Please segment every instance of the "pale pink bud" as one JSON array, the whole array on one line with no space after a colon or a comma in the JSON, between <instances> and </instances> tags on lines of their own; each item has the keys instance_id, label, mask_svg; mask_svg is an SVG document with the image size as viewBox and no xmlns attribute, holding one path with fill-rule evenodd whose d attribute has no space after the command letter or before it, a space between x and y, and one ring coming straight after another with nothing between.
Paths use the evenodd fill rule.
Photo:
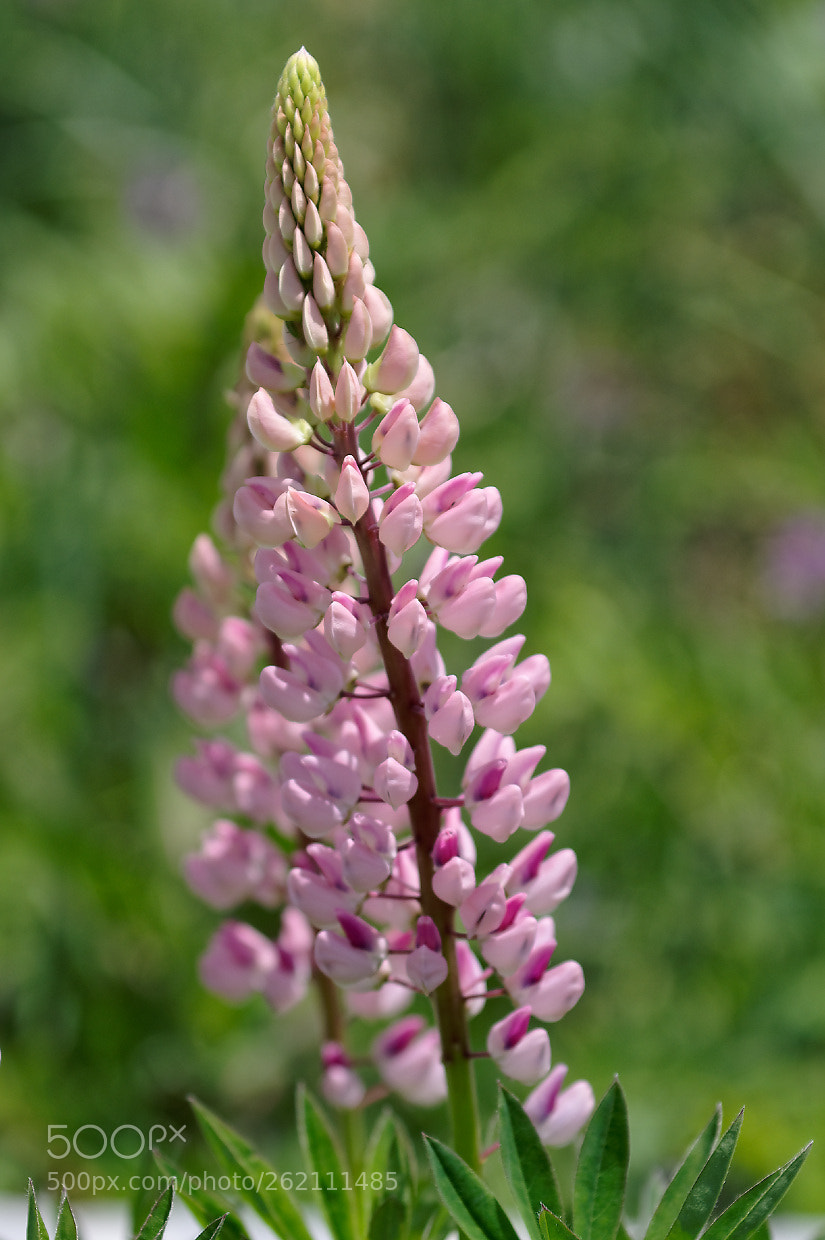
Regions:
<instances>
[{"instance_id":1,"label":"pale pink bud","mask_svg":"<svg viewBox=\"0 0 825 1240\"><path fill-rule=\"evenodd\" d=\"M437 612L437 621L445 628L466 640L474 638L481 634L494 610L496 600L494 583L487 576L470 581L460 593L444 602Z\"/></svg>"},{"instance_id":2,"label":"pale pink bud","mask_svg":"<svg viewBox=\"0 0 825 1240\"><path fill-rule=\"evenodd\" d=\"M364 395L364 389L355 371L346 359L342 364L335 388L335 410L339 418L346 422L352 422L359 413Z\"/></svg>"},{"instance_id":3,"label":"pale pink bud","mask_svg":"<svg viewBox=\"0 0 825 1240\"><path fill-rule=\"evenodd\" d=\"M576 1004L583 993L585 985L583 971L577 961L566 961L547 970L536 986L532 987L529 1000L537 1019L547 1022L558 1021Z\"/></svg>"},{"instance_id":4,"label":"pale pink bud","mask_svg":"<svg viewBox=\"0 0 825 1240\"><path fill-rule=\"evenodd\" d=\"M286 509L294 531L295 538L306 548L311 549L315 547L327 536L334 525L340 523L339 514L331 504L321 498L291 487L286 494Z\"/></svg>"},{"instance_id":5,"label":"pale pink bud","mask_svg":"<svg viewBox=\"0 0 825 1240\"><path fill-rule=\"evenodd\" d=\"M335 221L327 224L327 241L325 255L325 261L333 277L338 279L346 275L349 263L349 249L343 234ZM325 210L324 201L322 195L321 213L323 219Z\"/></svg>"},{"instance_id":6,"label":"pale pink bud","mask_svg":"<svg viewBox=\"0 0 825 1240\"><path fill-rule=\"evenodd\" d=\"M414 597L401 608L389 611L388 632L389 639L408 659L420 649L427 636L429 622L423 606L418 599Z\"/></svg>"},{"instance_id":7,"label":"pale pink bud","mask_svg":"<svg viewBox=\"0 0 825 1240\"><path fill-rule=\"evenodd\" d=\"M561 1064L553 1068L546 1079L535 1088L525 1101L524 1108L536 1127L543 1144L556 1147L569 1144L591 1117L595 1109L595 1098L590 1084L583 1080L576 1081L566 1089L560 1089L568 1071L566 1065Z\"/></svg>"},{"instance_id":8,"label":"pale pink bud","mask_svg":"<svg viewBox=\"0 0 825 1240\"><path fill-rule=\"evenodd\" d=\"M351 316L344 335L343 350L345 358L351 362L360 361L366 356L372 344L372 323L364 301L359 297L355 297L353 304Z\"/></svg>"},{"instance_id":9,"label":"pale pink bud","mask_svg":"<svg viewBox=\"0 0 825 1240\"><path fill-rule=\"evenodd\" d=\"M440 398L436 398L420 423L417 446L411 459L415 465L424 466L436 465L444 460L453 450L459 438L459 422L452 408Z\"/></svg>"},{"instance_id":10,"label":"pale pink bud","mask_svg":"<svg viewBox=\"0 0 825 1240\"><path fill-rule=\"evenodd\" d=\"M280 291L280 281L277 273L270 269L266 274L263 287L263 300L267 308L272 314L281 319L287 319L292 312L284 300Z\"/></svg>"},{"instance_id":11,"label":"pale pink bud","mask_svg":"<svg viewBox=\"0 0 825 1240\"><path fill-rule=\"evenodd\" d=\"M387 739L387 758L376 766L373 779L373 787L378 795L396 809L407 802L414 796L418 786L418 780L413 770L414 758L410 744L401 732L393 730Z\"/></svg>"},{"instance_id":12,"label":"pale pink bud","mask_svg":"<svg viewBox=\"0 0 825 1240\"><path fill-rule=\"evenodd\" d=\"M447 861L435 871L432 884L435 894L445 903L457 908L475 889L475 873L473 865L463 858L456 856Z\"/></svg>"},{"instance_id":13,"label":"pale pink bud","mask_svg":"<svg viewBox=\"0 0 825 1240\"><path fill-rule=\"evenodd\" d=\"M527 1084L533 1084L550 1071L551 1055L549 1037L545 1029L528 1030L531 1013L530 1007L522 1007L492 1026L487 1037L487 1050L503 1073L511 1078Z\"/></svg>"},{"instance_id":14,"label":"pale pink bud","mask_svg":"<svg viewBox=\"0 0 825 1240\"><path fill-rule=\"evenodd\" d=\"M364 293L364 301L369 314L372 326L372 344L376 345L385 340L393 323L393 311L391 303L385 293L372 284L368 284Z\"/></svg>"},{"instance_id":15,"label":"pale pink bud","mask_svg":"<svg viewBox=\"0 0 825 1240\"><path fill-rule=\"evenodd\" d=\"M350 313L353 308L355 299L362 299L366 289L363 260L354 250L350 255L347 274L342 287L340 300L342 308L345 314Z\"/></svg>"},{"instance_id":16,"label":"pale pink bud","mask_svg":"<svg viewBox=\"0 0 825 1240\"><path fill-rule=\"evenodd\" d=\"M418 368L419 352L417 344L411 335L394 324L383 351L377 360L368 366L365 373L364 382L367 390L389 394L395 394L410 385L415 378ZM375 339L381 338L376 332Z\"/></svg>"},{"instance_id":17,"label":"pale pink bud","mask_svg":"<svg viewBox=\"0 0 825 1240\"><path fill-rule=\"evenodd\" d=\"M570 894L577 874L577 859L572 849L563 849L544 860L545 855L553 839L552 832L542 832L531 845L517 855L513 862L513 875L508 886L509 890L522 890L526 898L526 907L538 917L551 912ZM527 851L535 845L539 847L534 854Z\"/></svg>"},{"instance_id":18,"label":"pale pink bud","mask_svg":"<svg viewBox=\"0 0 825 1240\"><path fill-rule=\"evenodd\" d=\"M366 921L352 913L342 910L338 914L338 921L345 934L341 935L328 930L321 930L316 938L314 954L315 962L319 970L342 987L370 988L380 979L379 974L383 972L388 948L387 941Z\"/></svg>"},{"instance_id":19,"label":"pale pink bud","mask_svg":"<svg viewBox=\"0 0 825 1240\"><path fill-rule=\"evenodd\" d=\"M309 295L304 298L302 308L302 327L307 346L316 354L326 353L329 342L327 327L315 298Z\"/></svg>"},{"instance_id":20,"label":"pale pink bud","mask_svg":"<svg viewBox=\"0 0 825 1240\"><path fill-rule=\"evenodd\" d=\"M250 479L236 491L233 504L233 515L238 526L261 546L274 547L280 546L293 537L294 533L286 506L285 493L289 485L285 479L263 477Z\"/></svg>"},{"instance_id":21,"label":"pale pink bud","mask_svg":"<svg viewBox=\"0 0 825 1240\"><path fill-rule=\"evenodd\" d=\"M285 568L276 572L272 579L262 582L258 587L255 604L255 612L260 622L284 640L300 636L317 625L332 600L331 592L308 577Z\"/></svg>"},{"instance_id":22,"label":"pale pink bud","mask_svg":"<svg viewBox=\"0 0 825 1240\"><path fill-rule=\"evenodd\" d=\"M379 521L379 537L382 543L399 556L412 547L420 537L422 526L422 509L413 483L405 483L392 494L383 507Z\"/></svg>"},{"instance_id":23,"label":"pale pink bud","mask_svg":"<svg viewBox=\"0 0 825 1240\"><path fill-rule=\"evenodd\" d=\"M322 361L318 359L313 367L310 378L309 391L309 401L310 407L315 416L323 421L329 420L335 412L334 393L330 377Z\"/></svg>"},{"instance_id":24,"label":"pale pink bud","mask_svg":"<svg viewBox=\"0 0 825 1240\"><path fill-rule=\"evenodd\" d=\"M313 295L320 310L328 309L335 303L335 287L333 278L326 263L320 254L316 253L312 259L313 285Z\"/></svg>"},{"instance_id":25,"label":"pale pink bud","mask_svg":"<svg viewBox=\"0 0 825 1240\"><path fill-rule=\"evenodd\" d=\"M313 270L313 253L302 230L297 228L293 238L293 261L298 275L307 278Z\"/></svg>"},{"instance_id":26,"label":"pale pink bud","mask_svg":"<svg viewBox=\"0 0 825 1240\"><path fill-rule=\"evenodd\" d=\"M199 975L204 986L231 1002L239 1002L262 989L268 972L275 966L275 949L272 942L251 926L235 921L226 921L216 931L199 963Z\"/></svg>"},{"instance_id":27,"label":"pale pink bud","mask_svg":"<svg viewBox=\"0 0 825 1240\"><path fill-rule=\"evenodd\" d=\"M423 700L425 715L428 721L428 731L433 740L449 749L452 754L457 755L473 730L474 722L471 704L466 696L456 689L456 677L451 675L436 678L426 691Z\"/></svg>"},{"instance_id":28,"label":"pale pink bud","mask_svg":"<svg viewBox=\"0 0 825 1240\"><path fill-rule=\"evenodd\" d=\"M417 988L428 995L446 980L448 973L447 962L441 950L441 939L434 922L428 917L419 917L416 929L416 947L406 960L406 970L409 981Z\"/></svg>"},{"instance_id":29,"label":"pale pink bud","mask_svg":"<svg viewBox=\"0 0 825 1240\"><path fill-rule=\"evenodd\" d=\"M315 203L310 199L307 204L307 208L304 223L303 231L307 241L313 249L317 249L323 239L323 222ZM307 171L308 180L311 166Z\"/></svg>"},{"instance_id":30,"label":"pale pink bud","mask_svg":"<svg viewBox=\"0 0 825 1240\"><path fill-rule=\"evenodd\" d=\"M280 298L289 313L300 311L306 296L305 290L292 257L289 257L280 270L278 281L278 289ZM270 306L274 313L278 313L274 306Z\"/></svg>"},{"instance_id":31,"label":"pale pink bud","mask_svg":"<svg viewBox=\"0 0 825 1240\"><path fill-rule=\"evenodd\" d=\"M363 517L369 507L370 499L369 489L357 463L352 456L348 455L344 459L341 469L339 481L334 496L334 503L342 517L354 524Z\"/></svg>"},{"instance_id":32,"label":"pale pink bud","mask_svg":"<svg viewBox=\"0 0 825 1240\"><path fill-rule=\"evenodd\" d=\"M349 660L366 642L366 632L360 616L360 605L349 596L335 591L324 617L324 634L330 645L342 659Z\"/></svg>"},{"instance_id":33,"label":"pale pink bud","mask_svg":"<svg viewBox=\"0 0 825 1240\"><path fill-rule=\"evenodd\" d=\"M425 1029L422 1017L410 1015L384 1031L373 1043L372 1054L382 1078L387 1085L409 1101L421 1106L435 1106L446 1097L446 1077L443 1066L438 1032L434 1029Z\"/></svg>"},{"instance_id":34,"label":"pale pink bud","mask_svg":"<svg viewBox=\"0 0 825 1240\"><path fill-rule=\"evenodd\" d=\"M406 398L413 406L417 413L428 406L433 397L435 386L435 379L432 366L424 355L419 355L418 365L415 377L409 385L397 394L398 398Z\"/></svg>"},{"instance_id":35,"label":"pale pink bud","mask_svg":"<svg viewBox=\"0 0 825 1240\"><path fill-rule=\"evenodd\" d=\"M395 402L389 411L377 426L372 439L372 449L384 464L393 469L404 470L410 465L418 440L419 430L417 416L411 403L407 400L400 400Z\"/></svg>"},{"instance_id":36,"label":"pale pink bud","mask_svg":"<svg viewBox=\"0 0 825 1240\"><path fill-rule=\"evenodd\" d=\"M445 674L445 665L436 644L437 636L436 627L433 622L428 621L426 634L419 648L410 659L411 666L417 682L421 688L425 688L439 676Z\"/></svg>"},{"instance_id":37,"label":"pale pink bud","mask_svg":"<svg viewBox=\"0 0 825 1240\"><path fill-rule=\"evenodd\" d=\"M247 420L251 433L261 445L271 451L290 451L309 440L313 431L304 419L290 420L277 412L272 399L265 389L259 388L250 400L247 410Z\"/></svg>"}]
</instances>

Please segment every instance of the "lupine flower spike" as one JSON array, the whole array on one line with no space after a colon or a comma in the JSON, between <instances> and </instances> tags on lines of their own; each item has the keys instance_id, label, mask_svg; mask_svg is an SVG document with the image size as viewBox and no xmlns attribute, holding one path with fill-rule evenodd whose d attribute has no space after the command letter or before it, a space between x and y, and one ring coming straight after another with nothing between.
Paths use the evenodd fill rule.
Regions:
<instances>
[{"instance_id":1,"label":"lupine flower spike","mask_svg":"<svg viewBox=\"0 0 825 1240\"><path fill-rule=\"evenodd\" d=\"M333 136L317 62L303 49L291 57L278 84L266 167L263 305L251 315L245 370L231 398L237 410L214 540L200 535L190 559L195 588L183 591L173 613L181 633L193 642L192 659L172 682L177 703L205 734L176 770L183 789L219 816L183 869L194 892L227 913L250 901L272 912L270 937L235 917L219 927L200 964L204 984L235 1003L257 992L279 1012L299 1001L314 979L326 992L322 1083L328 1101L341 1108L358 1107L369 1092L343 1044L344 1016L392 1022L372 1041L373 1080L426 1107L449 1097L457 1149L472 1166L479 1162L472 1066L471 1018L489 1001L498 1008L485 1048L503 1074L534 1087L527 1108L545 1141L570 1141L592 1111L592 1093L583 1081L562 1092L563 1066L552 1068L547 1022L559 1020L582 995L582 970L573 962L553 963L557 940L551 914L573 887L576 857L568 847L552 853L552 823L563 811L570 785L560 769L536 773L545 747L518 749L512 737L550 686L550 668L543 654L522 655L524 637L504 635L526 607L526 584L516 574L497 578L502 558L478 558L502 518L500 493L478 473L451 469L460 429L454 410L436 393L433 370L379 288ZM448 672L437 647L440 628L466 639L497 639L463 672ZM475 734L460 789L437 790L432 744L461 755ZM491 873L477 873L474 833L494 840L499 857ZM416 1015L398 1015L415 1001Z\"/></svg>"}]
</instances>

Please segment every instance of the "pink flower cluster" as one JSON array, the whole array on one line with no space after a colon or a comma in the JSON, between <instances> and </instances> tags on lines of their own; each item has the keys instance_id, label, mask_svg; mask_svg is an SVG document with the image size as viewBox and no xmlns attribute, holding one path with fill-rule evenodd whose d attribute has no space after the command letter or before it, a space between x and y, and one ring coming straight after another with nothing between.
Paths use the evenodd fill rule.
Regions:
<instances>
[{"instance_id":1,"label":"pink flower cluster","mask_svg":"<svg viewBox=\"0 0 825 1240\"><path fill-rule=\"evenodd\" d=\"M382 1085L423 1106L439 1103L446 1093L445 1060L470 1051L466 1024L492 995L509 997L514 1009L491 1026L485 1048L505 1076L536 1087L525 1104L547 1144L569 1142L593 1110L593 1093L583 1080L563 1091L564 1064L552 1068L547 1024L562 1018L583 994L583 972L575 961L554 962L557 943L552 914L574 885L577 859L546 829L565 807L570 783L562 770L537 771L545 746L518 749L512 737L550 686L550 668L544 655L522 656L523 636L501 637L525 609L526 585L518 575L498 577L502 558L476 554L501 521L500 494L477 473L452 473L459 420L435 393L433 371L410 335L394 324L390 300L375 285L367 238L355 219L315 62L303 50L288 62L276 98L266 181L264 302L235 397L245 434L236 427L217 525L225 550L202 534L189 561L195 584L175 604L176 625L193 643L192 658L172 681L176 702L209 736L176 769L181 788L221 815L184 867L192 890L220 911L248 904L275 917L271 934L241 920L223 921L200 963L204 984L233 1002L258 992L279 1012L303 998L313 978L340 987L351 1016L388 1022L374 1040L370 1058ZM338 1107L357 1107L371 1094L339 1038L330 1036L323 1049L324 1093ZM467 639L498 639L459 677L448 673L438 648L439 627ZM458 756L474 736L458 796L436 794L431 741ZM500 844L525 831L519 851L488 873L477 873L474 831ZM439 1027L404 1011L418 995L433 996ZM438 1002L450 990L458 1003Z\"/></svg>"}]
</instances>

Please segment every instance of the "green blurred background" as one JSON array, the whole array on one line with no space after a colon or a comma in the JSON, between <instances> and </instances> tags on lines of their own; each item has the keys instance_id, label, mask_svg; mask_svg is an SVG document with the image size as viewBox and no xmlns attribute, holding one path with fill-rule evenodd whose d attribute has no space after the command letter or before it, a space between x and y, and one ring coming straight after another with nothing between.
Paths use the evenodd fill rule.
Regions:
<instances>
[{"instance_id":1,"label":"green blurred background","mask_svg":"<svg viewBox=\"0 0 825 1240\"><path fill-rule=\"evenodd\" d=\"M817 0L554 0L302 0L2 0L0 19L0 343L2 590L0 613L0 794L0 1186L14 1190L48 1170L47 1125L187 1123L190 1090L266 1141L287 1140L294 1077L316 1074L310 1009L274 1024L262 1006L233 1011L199 989L194 962L216 920L182 886L178 862L207 820L172 787L171 766L191 735L166 698L167 676L186 654L168 619L193 537L207 524L216 494L242 318L261 288L262 174L269 106L284 59L303 42L321 62L336 135L382 286L435 367L440 391L463 419L456 467L481 470L503 491L505 520L489 548L529 581L528 648L550 654L555 684L519 740L546 743L552 763L570 769L574 791L556 836L580 855L580 883L559 918L561 953L583 961L589 990L553 1035L554 1054L602 1092L617 1071L629 1096L637 1168L676 1155L721 1098L727 1115L748 1104L738 1164L743 1176L768 1172L813 1136L819 1141L787 1204L825 1213L825 7Z\"/></svg>"}]
</instances>

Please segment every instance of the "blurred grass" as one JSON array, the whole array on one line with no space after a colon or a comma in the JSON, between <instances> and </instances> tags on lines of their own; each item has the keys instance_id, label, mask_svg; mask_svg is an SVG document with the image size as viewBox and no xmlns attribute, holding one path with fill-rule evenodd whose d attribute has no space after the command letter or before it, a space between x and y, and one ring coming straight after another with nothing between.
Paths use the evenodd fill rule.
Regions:
<instances>
[{"instance_id":1,"label":"blurred grass","mask_svg":"<svg viewBox=\"0 0 825 1240\"><path fill-rule=\"evenodd\" d=\"M275 1142L290 1138L267 1125L301 1071L313 1075L309 1011L273 1026L263 1008L232 1011L199 990L193 964L214 921L185 891L176 870L203 820L171 787L170 767L189 735L166 700L166 677L184 653L167 619L193 537L208 521L223 455L223 391L236 368L240 323L261 286L261 180L269 104L283 60L305 42L323 69L337 137L378 273L402 324L415 334L463 423L457 467L482 469L504 494L505 518L492 549L529 583L528 645L550 654L555 685L521 736L571 771L574 793L556 834L580 853L580 884L559 919L563 952L583 961L587 996L553 1035L554 1055L603 1090L618 1070L628 1093L640 1163L676 1154L721 1098L729 1114L746 1102L742 1173L765 1173L814 1135L819 1142L788 1202L825 1213L825 621L821 607L790 615L765 572L772 537L790 517L824 510L825 10L812 0L575 2L311 0L299 6L256 0L8 0L0 11L0 519L2 534L0 945L2 1185L13 1188L47 1168L47 1124L185 1123L188 1090Z\"/></svg>"}]
</instances>

